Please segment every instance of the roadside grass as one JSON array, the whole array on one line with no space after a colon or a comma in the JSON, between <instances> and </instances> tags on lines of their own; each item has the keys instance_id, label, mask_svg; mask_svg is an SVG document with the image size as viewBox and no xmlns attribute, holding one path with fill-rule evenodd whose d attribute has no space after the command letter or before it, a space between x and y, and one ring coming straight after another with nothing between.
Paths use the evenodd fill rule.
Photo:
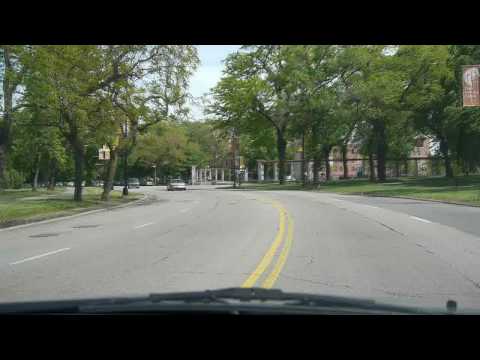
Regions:
<instances>
[{"instance_id":1,"label":"roadside grass","mask_svg":"<svg viewBox=\"0 0 480 360\"><path fill-rule=\"evenodd\" d=\"M100 197L102 192L102 188L84 188L83 202L75 202L73 199L73 193L68 192L64 189L56 189L52 191L44 190L37 190L35 193L30 190L8 190L0 191L0 227L5 227L28 222L43 220L49 218L74 214L79 212L113 206L139 199L144 194L136 193L130 193L127 199L123 197L121 191L115 190L111 192L111 200L108 202L101 201Z\"/></svg>"},{"instance_id":2,"label":"roadside grass","mask_svg":"<svg viewBox=\"0 0 480 360\"><path fill-rule=\"evenodd\" d=\"M366 179L341 180L325 182L320 185L317 189L310 187L303 188L301 184L295 183L280 185L276 183L266 183L258 184L250 183L241 186L245 189L268 190L295 190L329 192L341 194L380 196L394 197L397 196L415 198L429 200L435 200L473 205L480 205L480 175L472 175L470 176L460 176L453 179L448 179L444 177L412 178L405 178L391 179L382 183L371 183Z\"/></svg>"}]
</instances>

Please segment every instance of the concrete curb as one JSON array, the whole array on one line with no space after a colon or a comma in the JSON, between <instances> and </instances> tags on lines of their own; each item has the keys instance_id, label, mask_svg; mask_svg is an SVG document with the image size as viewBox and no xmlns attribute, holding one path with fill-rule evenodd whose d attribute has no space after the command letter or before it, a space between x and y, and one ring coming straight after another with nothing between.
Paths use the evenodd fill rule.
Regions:
<instances>
[{"instance_id":1,"label":"concrete curb","mask_svg":"<svg viewBox=\"0 0 480 360\"><path fill-rule=\"evenodd\" d=\"M423 199L411 197L401 196L393 196L377 195L373 194L357 193L344 194L340 193L335 193L331 192L331 194L344 195L352 195L368 197L394 198L403 199L413 200L427 202L441 203L445 204L462 206L471 207L476 207L476 208L480 207L480 205L470 204L465 203L451 202L443 200L427 199Z\"/></svg>"},{"instance_id":2,"label":"concrete curb","mask_svg":"<svg viewBox=\"0 0 480 360\"><path fill-rule=\"evenodd\" d=\"M28 227L30 226L44 224L63 220L82 216L99 212L117 209L133 205L137 203L146 199L148 195L145 195L141 198L125 204L121 204L116 206L111 207L107 207L93 210L81 212L77 214L63 216L55 217L49 219L37 221L34 220L30 222L24 224L11 226L10 227L0 228L0 232L22 228Z\"/></svg>"}]
</instances>

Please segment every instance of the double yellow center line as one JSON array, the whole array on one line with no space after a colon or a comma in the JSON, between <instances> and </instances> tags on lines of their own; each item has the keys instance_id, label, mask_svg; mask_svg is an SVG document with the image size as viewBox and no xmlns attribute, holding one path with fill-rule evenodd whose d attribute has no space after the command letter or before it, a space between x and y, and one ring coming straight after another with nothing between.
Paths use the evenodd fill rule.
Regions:
<instances>
[{"instance_id":1,"label":"double yellow center line","mask_svg":"<svg viewBox=\"0 0 480 360\"><path fill-rule=\"evenodd\" d=\"M279 211L279 228L272 244L261 260L254 271L250 275L242 285L242 287L253 287L262 274L265 272L272 262L286 234L286 239L282 249L273 268L263 282L261 287L266 288L272 288L286 262L293 240L293 236L294 222L283 205L276 201L271 200L259 199L260 201L268 203L274 206Z\"/></svg>"}]
</instances>

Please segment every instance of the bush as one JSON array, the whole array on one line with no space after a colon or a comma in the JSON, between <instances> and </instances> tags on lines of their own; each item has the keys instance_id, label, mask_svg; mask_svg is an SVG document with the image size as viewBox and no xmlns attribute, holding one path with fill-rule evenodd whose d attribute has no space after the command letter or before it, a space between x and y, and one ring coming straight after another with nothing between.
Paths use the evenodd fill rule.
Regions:
<instances>
[{"instance_id":1,"label":"bush","mask_svg":"<svg viewBox=\"0 0 480 360\"><path fill-rule=\"evenodd\" d=\"M25 181L25 177L23 173L19 172L14 169L7 169L4 174L4 179L2 179L2 188L9 188L20 189L24 183Z\"/></svg>"}]
</instances>

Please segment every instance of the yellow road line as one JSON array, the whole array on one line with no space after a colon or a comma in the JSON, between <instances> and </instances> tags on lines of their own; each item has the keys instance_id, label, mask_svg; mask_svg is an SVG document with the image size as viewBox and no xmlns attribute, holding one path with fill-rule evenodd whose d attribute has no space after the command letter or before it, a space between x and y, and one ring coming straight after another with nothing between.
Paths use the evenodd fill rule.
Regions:
<instances>
[{"instance_id":1,"label":"yellow road line","mask_svg":"<svg viewBox=\"0 0 480 360\"><path fill-rule=\"evenodd\" d=\"M274 241L269 249L262 259L253 272L242 285L242 287L252 287L258 279L263 273L267 268L272 261L275 254L282 241L285 231L285 224L286 210L282 207L274 203L273 204L279 211L279 229L277 233Z\"/></svg>"},{"instance_id":2,"label":"yellow road line","mask_svg":"<svg viewBox=\"0 0 480 360\"><path fill-rule=\"evenodd\" d=\"M265 280L262 285L262 287L267 288L271 288L274 284L278 277L286 261L293 242L293 235L294 223L292 218L287 213L288 223L288 232L286 241L281 253L280 254L276 264L271 272Z\"/></svg>"}]
</instances>

